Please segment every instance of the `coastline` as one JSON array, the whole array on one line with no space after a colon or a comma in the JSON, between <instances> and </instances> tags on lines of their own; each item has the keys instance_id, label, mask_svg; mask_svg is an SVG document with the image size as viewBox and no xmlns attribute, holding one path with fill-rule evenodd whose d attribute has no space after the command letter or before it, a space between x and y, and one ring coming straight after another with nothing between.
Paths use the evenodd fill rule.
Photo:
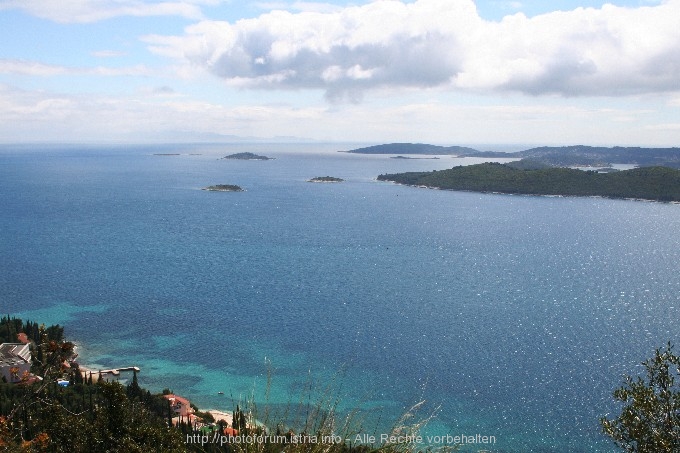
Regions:
<instances>
[{"instance_id":1,"label":"coastline","mask_svg":"<svg viewBox=\"0 0 680 453\"><path fill-rule=\"evenodd\" d=\"M517 196L536 197L559 198L588 198L614 200L630 201L654 203L669 204L680 204L680 201L674 200L667 201L663 200L628 197L617 197L601 195L583 195L561 194L522 193L516 192L490 191L486 191L467 189L454 189L418 184L410 184L389 180L381 180L375 177L374 181L379 182L385 182L401 186L414 188L458 192L498 195L508 195Z\"/></svg>"},{"instance_id":2,"label":"coastline","mask_svg":"<svg viewBox=\"0 0 680 453\"><path fill-rule=\"evenodd\" d=\"M209 409L202 411L212 415L215 421L215 422L224 421L229 426L233 426L233 414L218 410L214 409Z\"/></svg>"}]
</instances>

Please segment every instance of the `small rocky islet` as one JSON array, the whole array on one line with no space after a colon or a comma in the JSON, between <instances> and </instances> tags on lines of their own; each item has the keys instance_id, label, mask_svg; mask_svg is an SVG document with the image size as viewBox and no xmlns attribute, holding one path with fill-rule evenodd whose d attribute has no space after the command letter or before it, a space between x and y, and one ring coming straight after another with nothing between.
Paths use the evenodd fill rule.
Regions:
<instances>
[{"instance_id":1,"label":"small rocky islet","mask_svg":"<svg viewBox=\"0 0 680 453\"><path fill-rule=\"evenodd\" d=\"M274 158L269 157L255 154L250 152L240 152L242 153L237 153L225 156L220 159L224 160L226 159L231 160L273 160Z\"/></svg>"},{"instance_id":2,"label":"small rocky islet","mask_svg":"<svg viewBox=\"0 0 680 453\"><path fill-rule=\"evenodd\" d=\"M238 185L224 184L219 184L217 185L213 185L202 188L202 190L208 191L219 192L241 192L245 190Z\"/></svg>"},{"instance_id":3,"label":"small rocky islet","mask_svg":"<svg viewBox=\"0 0 680 453\"><path fill-rule=\"evenodd\" d=\"M343 182L344 180L340 178L328 176L324 176L320 177L315 177L308 180L308 182L321 183L336 183Z\"/></svg>"}]
</instances>

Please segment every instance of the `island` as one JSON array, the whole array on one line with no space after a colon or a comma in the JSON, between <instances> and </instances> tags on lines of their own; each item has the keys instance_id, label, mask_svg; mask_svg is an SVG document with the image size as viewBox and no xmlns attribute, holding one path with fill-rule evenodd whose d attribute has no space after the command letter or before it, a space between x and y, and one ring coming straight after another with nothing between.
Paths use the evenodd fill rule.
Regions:
<instances>
[{"instance_id":1,"label":"island","mask_svg":"<svg viewBox=\"0 0 680 453\"><path fill-rule=\"evenodd\" d=\"M319 183L334 183L343 182L344 180L340 178L328 176L325 176L321 177L315 177L308 180L308 182Z\"/></svg>"},{"instance_id":2,"label":"island","mask_svg":"<svg viewBox=\"0 0 680 453\"><path fill-rule=\"evenodd\" d=\"M237 185L220 184L218 185L213 185L203 188L202 190L210 191L223 192L241 192L245 190L241 188L241 187Z\"/></svg>"},{"instance_id":3,"label":"island","mask_svg":"<svg viewBox=\"0 0 680 453\"><path fill-rule=\"evenodd\" d=\"M450 155L454 157L502 158L519 159L528 158L551 166L570 167L610 167L613 163L641 166L663 166L675 168L680 168L680 148L653 148L631 147L597 147L582 145L537 147L515 152L484 151L462 146L444 146L416 143L389 143L350 150L343 152L360 154L439 155Z\"/></svg>"},{"instance_id":4,"label":"island","mask_svg":"<svg viewBox=\"0 0 680 453\"><path fill-rule=\"evenodd\" d=\"M411 157L399 155L397 156L392 156L389 158L394 159L404 159L408 160L417 159L432 159L437 160L441 158L437 157Z\"/></svg>"},{"instance_id":5,"label":"island","mask_svg":"<svg viewBox=\"0 0 680 453\"><path fill-rule=\"evenodd\" d=\"M275 159L265 156L259 155L249 152L240 152L242 153L237 153L225 156L221 159L247 160L270 160Z\"/></svg>"},{"instance_id":6,"label":"island","mask_svg":"<svg viewBox=\"0 0 680 453\"><path fill-rule=\"evenodd\" d=\"M392 143L372 146L350 150L345 152L349 153L364 154L418 154L441 155L465 155L479 153L479 151L473 148L458 146L450 146L448 147L436 145L417 143Z\"/></svg>"},{"instance_id":7,"label":"island","mask_svg":"<svg viewBox=\"0 0 680 453\"><path fill-rule=\"evenodd\" d=\"M680 170L660 166L636 168L614 172L602 173L590 170L551 167L541 168L546 164L538 163L532 165L528 162L518 166L515 162L509 164L487 163L465 166L459 166L446 170L426 172L413 172L394 174L383 174L376 178L381 181L390 181L406 185L451 190L534 195L583 196L596 196L626 199L638 199L660 201L680 201Z\"/></svg>"}]
</instances>

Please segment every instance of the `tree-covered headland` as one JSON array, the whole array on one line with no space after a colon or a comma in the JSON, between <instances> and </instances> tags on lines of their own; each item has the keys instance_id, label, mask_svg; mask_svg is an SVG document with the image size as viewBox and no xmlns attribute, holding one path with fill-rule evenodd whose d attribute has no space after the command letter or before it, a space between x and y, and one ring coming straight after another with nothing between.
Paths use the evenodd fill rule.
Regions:
<instances>
[{"instance_id":1,"label":"tree-covered headland","mask_svg":"<svg viewBox=\"0 0 680 453\"><path fill-rule=\"evenodd\" d=\"M465 166L459 166L446 170L427 172L411 172L396 174L386 174L378 176L378 180L387 181L408 185L442 189L515 194L577 196L595 196L666 201L680 201L680 170L664 167L643 167L623 171L604 173L566 168L546 167L540 163L525 162L521 164L513 163L509 164L487 163Z\"/></svg>"},{"instance_id":2,"label":"tree-covered headland","mask_svg":"<svg viewBox=\"0 0 680 453\"><path fill-rule=\"evenodd\" d=\"M63 326L47 326L7 316L0 319L0 335L3 342L17 343L17 334L24 333L30 342L32 359L30 375L23 376L20 383L0 383L0 450L11 452L43 451L47 452L140 451L185 451L181 433L169 428L163 414L167 412L167 401L140 388L135 377L127 387L115 382L100 381L92 384L92 377L86 380L74 360L74 344L63 339ZM63 378L70 382L67 387L57 384Z\"/></svg>"}]
</instances>

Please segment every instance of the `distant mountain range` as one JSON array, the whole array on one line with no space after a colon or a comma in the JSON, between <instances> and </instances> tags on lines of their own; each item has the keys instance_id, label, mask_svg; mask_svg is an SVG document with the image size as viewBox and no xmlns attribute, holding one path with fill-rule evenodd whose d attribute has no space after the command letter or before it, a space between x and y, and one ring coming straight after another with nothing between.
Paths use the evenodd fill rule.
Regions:
<instances>
[{"instance_id":1,"label":"distant mountain range","mask_svg":"<svg viewBox=\"0 0 680 453\"><path fill-rule=\"evenodd\" d=\"M606 167L615 164L630 164L642 167L651 166L662 166L680 168L680 148L602 147L596 147L581 145L554 147L538 147L511 153L491 151L482 151L467 147L457 146L441 146L428 144L410 143L391 143L350 150L349 153L368 154L411 154L450 155L460 157L514 158L529 159L534 162L557 167L591 166Z\"/></svg>"}]
</instances>

